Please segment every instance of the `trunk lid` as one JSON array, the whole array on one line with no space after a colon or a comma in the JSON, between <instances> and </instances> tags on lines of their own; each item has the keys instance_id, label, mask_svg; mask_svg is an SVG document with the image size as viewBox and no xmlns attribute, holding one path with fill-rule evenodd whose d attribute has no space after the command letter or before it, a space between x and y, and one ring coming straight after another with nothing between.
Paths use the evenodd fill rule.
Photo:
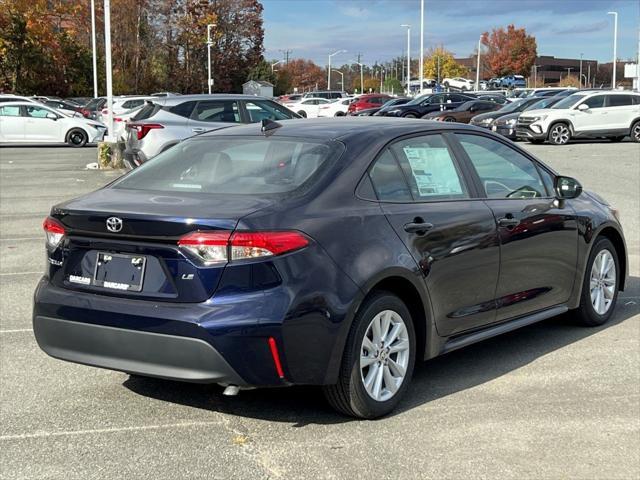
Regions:
<instances>
[{"instance_id":1,"label":"trunk lid","mask_svg":"<svg viewBox=\"0 0 640 480\"><path fill-rule=\"evenodd\" d=\"M177 246L178 239L188 233L196 231L233 231L241 218L273 203L269 200L253 196L174 193L169 194L146 191L106 188L52 208L51 216L60 221L65 229L65 241L53 252L49 252L51 282L60 287L118 296L178 302L202 302L213 295L226 264L205 266Z\"/></svg>"}]
</instances>

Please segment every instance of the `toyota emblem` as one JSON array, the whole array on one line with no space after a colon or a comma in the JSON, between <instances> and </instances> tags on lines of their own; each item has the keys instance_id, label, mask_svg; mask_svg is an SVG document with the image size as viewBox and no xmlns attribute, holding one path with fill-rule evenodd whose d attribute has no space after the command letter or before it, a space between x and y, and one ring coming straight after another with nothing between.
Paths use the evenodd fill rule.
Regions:
<instances>
[{"instance_id":1,"label":"toyota emblem","mask_svg":"<svg viewBox=\"0 0 640 480\"><path fill-rule=\"evenodd\" d=\"M109 217L106 221L106 226L108 231L116 233L121 231L123 227L123 222L121 218L115 217Z\"/></svg>"}]
</instances>

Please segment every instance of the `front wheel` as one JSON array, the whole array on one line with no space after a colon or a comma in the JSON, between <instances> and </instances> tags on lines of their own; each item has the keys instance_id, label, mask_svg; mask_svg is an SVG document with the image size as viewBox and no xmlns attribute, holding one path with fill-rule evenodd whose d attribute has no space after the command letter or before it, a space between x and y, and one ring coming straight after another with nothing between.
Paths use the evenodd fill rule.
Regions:
<instances>
[{"instance_id":1,"label":"front wheel","mask_svg":"<svg viewBox=\"0 0 640 480\"><path fill-rule=\"evenodd\" d=\"M587 326L598 326L607 322L613 313L617 299L619 286L619 263L617 253L612 243L606 238L600 237L595 243L589 256L585 276L583 282L580 304L574 313L580 323Z\"/></svg>"},{"instance_id":2,"label":"front wheel","mask_svg":"<svg viewBox=\"0 0 640 480\"><path fill-rule=\"evenodd\" d=\"M302 111L297 112L301 117L306 118L307 116L306 112L304 110L300 110Z\"/></svg>"},{"instance_id":3,"label":"front wheel","mask_svg":"<svg viewBox=\"0 0 640 480\"><path fill-rule=\"evenodd\" d=\"M79 148L85 146L88 140L88 137L85 131L81 129L72 129L67 135L66 143L71 146Z\"/></svg>"},{"instance_id":4,"label":"front wheel","mask_svg":"<svg viewBox=\"0 0 640 480\"><path fill-rule=\"evenodd\" d=\"M632 125L631 132L631 140L637 143L640 143L640 120L636 122Z\"/></svg>"},{"instance_id":5,"label":"front wheel","mask_svg":"<svg viewBox=\"0 0 640 480\"><path fill-rule=\"evenodd\" d=\"M404 303L396 296L387 292L379 292L364 302L354 321L345 348L337 384L324 387L325 396L333 408L346 415L360 418L373 419L388 414L396 407L408 387L414 368L416 347L415 332L410 313Z\"/></svg>"},{"instance_id":6,"label":"front wheel","mask_svg":"<svg viewBox=\"0 0 640 480\"><path fill-rule=\"evenodd\" d=\"M456 121L455 118L451 117L445 117L444 121L447 122L454 122Z\"/></svg>"},{"instance_id":7,"label":"front wheel","mask_svg":"<svg viewBox=\"0 0 640 480\"><path fill-rule=\"evenodd\" d=\"M568 143L571 137L571 133L568 126L564 123L557 123L551 127L549 134L549 140L552 144L557 145L563 145Z\"/></svg>"},{"instance_id":8,"label":"front wheel","mask_svg":"<svg viewBox=\"0 0 640 480\"><path fill-rule=\"evenodd\" d=\"M409 118L414 119L418 117L415 114L409 113L405 115L404 114L404 118Z\"/></svg>"}]
</instances>

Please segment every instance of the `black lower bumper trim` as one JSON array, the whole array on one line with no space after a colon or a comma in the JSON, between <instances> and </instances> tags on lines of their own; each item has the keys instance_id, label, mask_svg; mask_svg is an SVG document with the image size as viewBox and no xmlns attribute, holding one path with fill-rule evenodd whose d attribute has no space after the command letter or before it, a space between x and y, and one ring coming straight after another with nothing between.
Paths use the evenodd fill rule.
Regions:
<instances>
[{"instance_id":1,"label":"black lower bumper trim","mask_svg":"<svg viewBox=\"0 0 640 480\"><path fill-rule=\"evenodd\" d=\"M118 328L40 316L35 316L33 320L35 336L40 348L52 357L82 364L147 376L198 383L220 383L242 385L247 385L218 352L208 343L200 339Z\"/></svg>"}]
</instances>

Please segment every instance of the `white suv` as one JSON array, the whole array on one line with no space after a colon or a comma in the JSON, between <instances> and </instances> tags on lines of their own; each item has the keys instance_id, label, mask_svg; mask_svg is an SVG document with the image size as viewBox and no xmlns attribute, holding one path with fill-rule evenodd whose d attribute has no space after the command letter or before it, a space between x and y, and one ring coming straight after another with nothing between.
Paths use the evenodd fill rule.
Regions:
<instances>
[{"instance_id":1,"label":"white suv","mask_svg":"<svg viewBox=\"0 0 640 480\"><path fill-rule=\"evenodd\" d=\"M620 141L629 134L634 142L640 142L640 94L631 92L617 91L581 91L567 97L554 105L549 109L525 111L518 119L516 126L516 134L518 138L526 139L533 143L540 143L547 141L556 145L564 145L573 138L608 138L614 141Z\"/></svg>"}]
</instances>

